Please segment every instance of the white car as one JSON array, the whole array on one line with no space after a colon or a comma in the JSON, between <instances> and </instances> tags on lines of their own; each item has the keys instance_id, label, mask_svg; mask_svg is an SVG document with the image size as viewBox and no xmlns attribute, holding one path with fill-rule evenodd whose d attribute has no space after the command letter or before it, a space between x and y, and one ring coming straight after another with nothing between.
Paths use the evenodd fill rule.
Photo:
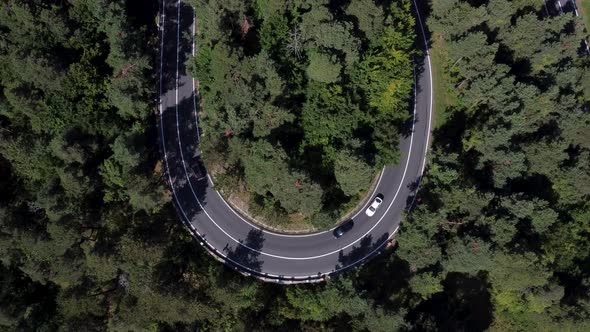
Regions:
<instances>
[{"instance_id":1,"label":"white car","mask_svg":"<svg viewBox=\"0 0 590 332\"><path fill-rule=\"evenodd\" d=\"M373 200L373 201L366 211L367 216L372 217L375 213L378 208L382 203L383 202L382 197L378 196Z\"/></svg>"}]
</instances>

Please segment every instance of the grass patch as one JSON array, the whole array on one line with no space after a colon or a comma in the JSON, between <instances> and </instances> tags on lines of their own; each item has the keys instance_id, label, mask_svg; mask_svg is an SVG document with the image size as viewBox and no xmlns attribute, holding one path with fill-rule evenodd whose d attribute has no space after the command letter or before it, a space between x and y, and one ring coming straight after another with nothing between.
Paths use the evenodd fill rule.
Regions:
<instances>
[{"instance_id":1,"label":"grass patch","mask_svg":"<svg viewBox=\"0 0 590 332\"><path fill-rule=\"evenodd\" d=\"M450 108L458 104L458 98L449 79L449 77L446 71L446 67L450 60L447 51L443 36L439 33L434 33L432 36L432 47L430 50L433 81L434 97L433 105L434 113L434 129L441 127L447 120L450 114Z\"/></svg>"},{"instance_id":2,"label":"grass patch","mask_svg":"<svg viewBox=\"0 0 590 332\"><path fill-rule=\"evenodd\" d=\"M577 4L578 10L580 15L584 21L586 27L586 31L590 33L590 0L577 0Z\"/></svg>"},{"instance_id":3,"label":"grass patch","mask_svg":"<svg viewBox=\"0 0 590 332\"><path fill-rule=\"evenodd\" d=\"M590 0L576 0L576 4L578 11L578 13L581 17L585 25L585 36L587 43L589 39L588 35L590 32ZM586 72L583 79L585 99L587 102L590 101L590 77L588 77L588 72Z\"/></svg>"}]
</instances>

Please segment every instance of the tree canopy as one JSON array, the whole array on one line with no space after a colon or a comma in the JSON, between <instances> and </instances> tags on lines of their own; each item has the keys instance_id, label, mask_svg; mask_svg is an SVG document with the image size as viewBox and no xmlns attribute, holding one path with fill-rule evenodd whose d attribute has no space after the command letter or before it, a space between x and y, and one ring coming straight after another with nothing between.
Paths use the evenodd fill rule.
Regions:
<instances>
[{"instance_id":1,"label":"tree canopy","mask_svg":"<svg viewBox=\"0 0 590 332\"><path fill-rule=\"evenodd\" d=\"M357 200L360 192L369 187L371 180L383 166L397 164L400 130L410 114L408 110L413 84L414 20L410 12L409 1L376 4L371 0L340 3L326 0L312 1L261 1L241 2L240 1L192 1L197 13L197 52L192 63L194 75L200 84L203 156L211 169L218 169L224 191L230 193L247 187L255 211L273 211L280 214L301 213L317 227L330 225L334 220L325 216L338 214ZM342 156L348 156L361 175L351 179L355 172L350 166L343 166ZM271 171L273 182L261 175L255 175L263 164ZM213 22L209 14L225 18L223 22ZM265 145L265 155L255 152L261 145ZM231 151L243 151L237 155Z\"/></svg>"},{"instance_id":2,"label":"tree canopy","mask_svg":"<svg viewBox=\"0 0 590 332\"><path fill-rule=\"evenodd\" d=\"M435 91L437 119L425 173L412 211L405 218L394 246L358 269L331 277L327 282L289 286L266 283L239 274L212 258L182 226L166 191L156 142L152 99L157 78L153 70L159 43L154 22L159 4L153 2L7 0L0 9L0 330L12 331L276 331L483 331L590 331L590 147L587 78L590 58L577 48L585 33L579 20L570 14L546 18L542 1L480 1L438 0L430 4L428 22L433 68L445 91ZM388 39L386 32L414 28L408 2L380 1L332 2L312 14L313 1L246 1L200 2L199 31L212 41L233 37L242 51L207 44L193 61L203 83L205 127L211 135L209 149L222 148L229 167L248 180L254 191L285 211L317 211L327 188L313 176L330 170L332 184L350 197L373 176L376 164L396 157L379 151L351 128L375 127L354 102L362 99L377 120L383 95L378 92L393 85L402 91L412 85L397 81L396 67L383 67L382 77L371 70L393 59L407 67L395 43L410 43L411 34ZM307 78L311 51L338 58L340 76L331 84ZM252 32L261 36L254 50L242 44L239 27L246 15ZM309 25L322 24L333 36L316 35ZM304 155L322 161L312 169L302 161ZM350 77L363 86L351 93ZM282 140L276 133L290 132L292 140ZM291 195L292 206L280 195ZM358 40L347 44L348 35ZM317 46L331 44L329 51Z\"/></svg>"}]
</instances>

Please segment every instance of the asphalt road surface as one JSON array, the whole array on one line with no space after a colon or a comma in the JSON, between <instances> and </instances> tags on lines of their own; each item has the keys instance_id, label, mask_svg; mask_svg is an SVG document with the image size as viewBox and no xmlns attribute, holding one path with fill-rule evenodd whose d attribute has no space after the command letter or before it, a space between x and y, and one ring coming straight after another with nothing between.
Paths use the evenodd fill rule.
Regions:
<instances>
[{"instance_id":1,"label":"asphalt road surface","mask_svg":"<svg viewBox=\"0 0 590 332\"><path fill-rule=\"evenodd\" d=\"M382 250L398 229L404 211L411 206L425 165L432 117L432 94L430 61L426 48L423 57L416 59L416 76L415 105L408 133L403 136L400 143L401 158L398 166L384 168L373 196L381 193L385 200L372 218L365 215L366 204L353 218L354 228L336 240L331 230L307 235L283 235L264 230L248 222L230 208L216 190L208 177L203 177L194 168L199 156L199 132L194 79L187 74L186 62L194 52L194 27L195 13L191 6L178 0L162 0L160 22L161 44L160 96L159 117L160 145L167 171L166 176L171 188L179 216L201 244L220 260L243 273L255 276L264 280L287 283L317 281L328 275L358 266ZM418 16L417 31L421 47L426 47L422 23Z\"/></svg>"},{"instance_id":2,"label":"asphalt road surface","mask_svg":"<svg viewBox=\"0 0 590 332\"><path fill-rule=\"evenodd\" d=\"M575 0L544 0L545 9L547 16L555 16L564 13L571 12L578 16L577 7L576 9Z\"/></svg>"}]
</instances>

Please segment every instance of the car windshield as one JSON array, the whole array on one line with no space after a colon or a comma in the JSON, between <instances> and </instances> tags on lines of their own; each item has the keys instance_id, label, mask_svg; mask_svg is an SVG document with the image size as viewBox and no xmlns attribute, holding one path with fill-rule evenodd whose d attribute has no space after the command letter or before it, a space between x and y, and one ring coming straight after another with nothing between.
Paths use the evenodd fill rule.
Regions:
<instances>
[{"instance_id":1,"label":"car windshield","mask_svg":"<svg viewBox=\"0 0 590 332\"><path fill-rule=\"evenodd\" d=\"M373 212L376 210L372 205L370 208L369 206L369 210Z\"/></svg>"}]
</instances>

